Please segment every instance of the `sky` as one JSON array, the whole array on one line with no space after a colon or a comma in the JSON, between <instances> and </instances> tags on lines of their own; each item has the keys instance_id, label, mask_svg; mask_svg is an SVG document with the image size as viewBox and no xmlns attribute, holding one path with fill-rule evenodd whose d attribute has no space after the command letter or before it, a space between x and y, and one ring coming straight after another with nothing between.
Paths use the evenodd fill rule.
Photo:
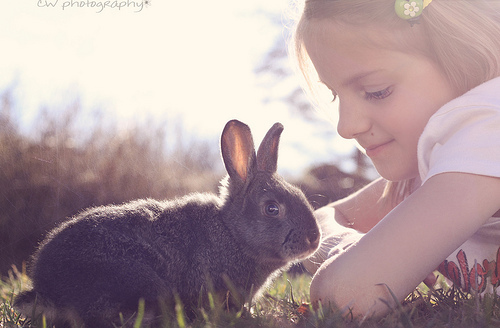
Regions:
<instances>
[{"instance_id":1,"label":"sky","mask_svg":"<svg viewBox=\"0 0 500 328\"><path fill-rule=\"evenodd\" d=\"M310 123L281 99L298 86L299 80L294 76L273 80L256 73L266 54L287 31L280 22L289 0L254 0L246 1L224 0L193 0L189 1L151 0L146 4L139 0L86 0L82 1L42 0L0 0L0 43L3 49L0 64L0 89L15 85L17 117L27 132L36 128L36 114L42 104L48 107L61 106L79 97L85 110L102 108L125 127L152 117L156 119L181 118L187 131L200 137L217 139L226 121L236 118L251 126L257 144L274 121L282 122L286 128L281 140L279 167L282 172L296 174L316 163L337 162L352 151L354 145L342 141L335 133L335 124Z\"/></svg>"}]
</instances>

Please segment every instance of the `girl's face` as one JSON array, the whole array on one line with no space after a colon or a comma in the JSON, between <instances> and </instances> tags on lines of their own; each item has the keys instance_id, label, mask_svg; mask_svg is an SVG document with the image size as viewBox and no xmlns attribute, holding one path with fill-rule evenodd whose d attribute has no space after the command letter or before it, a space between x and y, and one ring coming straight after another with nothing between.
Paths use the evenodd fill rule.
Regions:
<instances>
[{"instance_id":1,"label":"girl's face","mask_svg":"<svg viewBox=\"0 0 500 328\"><path fill-rule=\"evenodd\" d=\"M418 140L429 118L443 105L458 96L440 70L432 61L421 55L414 55L375 46L388 34L385 30L356 29L349 26L343 26L329 20L315 20L310 22L304 37L305 47L321 80L339 99L339 112L338 133L344 138L356 140L359 145L370 158L381 176L393 182L418 177L417 156L417 146Z\"/></svg>"}]
</instances>

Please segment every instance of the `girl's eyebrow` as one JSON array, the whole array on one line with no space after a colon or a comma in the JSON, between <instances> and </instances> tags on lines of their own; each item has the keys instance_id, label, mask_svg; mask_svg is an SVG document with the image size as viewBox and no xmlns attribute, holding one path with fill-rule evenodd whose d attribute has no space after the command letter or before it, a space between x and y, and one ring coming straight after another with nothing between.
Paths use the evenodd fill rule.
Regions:
<instances>
[{"instance_id":1,"label":"girl's eyebrow","mask_svg":"<svg viewBox=\"0 0 500 328\"><path fill-rule=\"evenodd\" d=\"M382 69L378 69L369 71L365 72L362 72L357 74L345 81L341 84L344 87L346 87L351 85L354 84L360 80L369 76L372 75L376 74L382 71L385 71Z\"/></svg>"},{"instance_id":2,"label":"girl's eyebrow","mask_svg":"<svg viewBox=\"0 0 500 328\"><path fill-rule=\"evenodd\" d=\"M341 84L342 87L347 87L356 83L360 80L369 76L385 71L384 69L377 69L373 70L359 73L350 78L343 82ZM333 91L334 89L332 88L326 83L321 79L318 81L323 84Z\"/></svg>"}]
</instances>

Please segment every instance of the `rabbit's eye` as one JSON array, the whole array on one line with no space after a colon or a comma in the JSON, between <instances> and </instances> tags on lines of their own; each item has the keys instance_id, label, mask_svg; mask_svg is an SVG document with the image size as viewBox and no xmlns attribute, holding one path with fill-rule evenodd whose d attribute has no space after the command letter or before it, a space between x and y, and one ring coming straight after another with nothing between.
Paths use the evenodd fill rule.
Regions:
<instances>
[{"instance_id":1,"label":"rabbit's eye","mask_svg":"<svg viewBox=\"0 0 500 328\"><path fill-rule=\"evenodd\" d=\"M277 216L279 213L279 206L278 204L274 202L271 202L266 204L264 210L266 215L271 216Z\"/></svg>"}]
</instances>

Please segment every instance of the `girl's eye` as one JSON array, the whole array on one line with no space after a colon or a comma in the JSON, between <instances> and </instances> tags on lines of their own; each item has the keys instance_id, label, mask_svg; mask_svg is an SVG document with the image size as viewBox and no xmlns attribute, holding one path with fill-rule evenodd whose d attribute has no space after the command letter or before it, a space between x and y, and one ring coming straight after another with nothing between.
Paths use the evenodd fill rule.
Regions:
<instances>
[{"instance_id":1,"label":"girl's eye","mask_svg":"<svg viewBox=\"0 0 500 328\"><path fill-rule=\"evenodd\" d=\"M373 92L366 92L365 94L365 98L368 100L381 100L386 98L392 94L392 90L391 87L386 87L388 88L379 91Z\"/></svg>"},{"instance_id":2,"label":"girl's eye","mask_svg":"<svg viewBox=\"0 0 500 328\"><path fill-rule=\"evenodd\" d=\"M267 216L275 216L279 215L280 210L278 204L274 202L268 202L264 207L264 211Z\"/></svg>"}]
</instances>

